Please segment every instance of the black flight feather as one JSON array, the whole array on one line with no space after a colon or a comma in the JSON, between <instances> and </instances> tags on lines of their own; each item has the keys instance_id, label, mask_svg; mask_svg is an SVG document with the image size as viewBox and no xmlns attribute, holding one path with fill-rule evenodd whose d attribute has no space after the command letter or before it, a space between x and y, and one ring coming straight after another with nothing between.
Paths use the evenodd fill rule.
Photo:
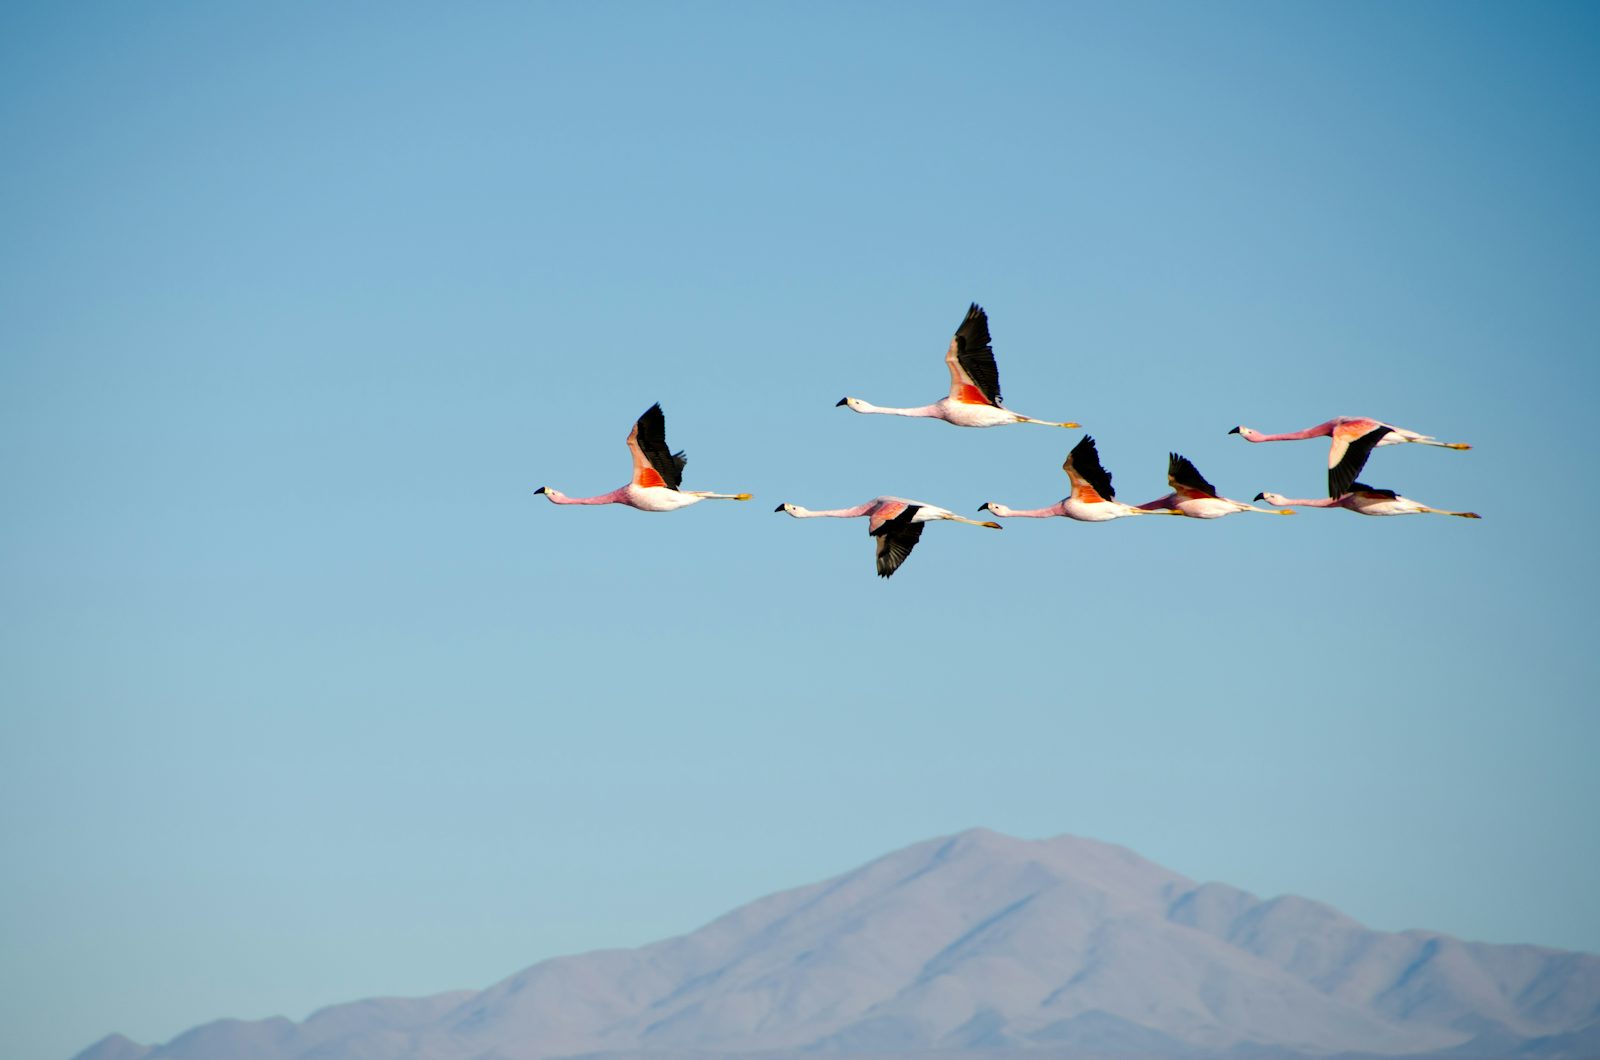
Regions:
<instances>
[{"instance_id":1,"label":"black flight feather","mask_svg":"<svg viewBox=\"0 0 1600 1060\"><path fill-rule=\"evenodd\" d=\"M1174 484L1203 492L1212 497L1217 497L1216 489L1197 469L1190 460L1176 453L1169 453L1169 480Z\"/></svg>"},{"instance_id":2,"label":"black flight feather","mask_svg":"<svg viewBox=\"0 0 1600 1060\"><path fill-rule=\"evenodd\" d=\"M920 538L925 524L911 521L919 509L918 505L908 505L903 511L870 533L877 538L876 549L877 574L881 577L887 578L893 574L908 556Z\"/></svg>"},{"instance_id":3,"label":"black flight feather","mask_svg":"<svg viewBox=\"0 0 1600 1060\"><path fill-rule=\"evenodd\" d=\"M661 477L666 487L677 491L681 483L683 470L687 461L685 452L671 453L665 439L664 415L659 404L655 403L637 421L636 443L646 459Z\"/></svg>"},{"instance_id":4,"label":"black flight feather","mask_svg":"<svg viewBox=\"0 0 1600 1060\"><path fill-rule=\"evenodd\" d=\"M1373 449L1391 429L1385 426L1379 426L1350 442L1343 457L1328 473L1329 496L1335 498L1351 491L1356 480L1363 469Z\"/></svg>"},{"instance_id":5,"label":"black flight feather","mask_svg":"<svg viewBox=\"0 0 1600 1060\"><path fill-rule=\"evenodd\" d=\"M992 349L986 314L979 304L972 303L966 317L955 334L957 361L983 395L997 408L1002 404L998 372Z\"/></svg>"},{"instance_id":6,"label":"black flight feather","mask_svg":"<svg viewBox=\"0 0 1600 1060\"><path fill-rule=\"evenodd\" d=\"M1365 494L1388 499L1398 499L1397 491L1371 487L1355 481L1349 488L1348 492Z\"/></svg>"},{"instance_id":7,"label":"black flight feather","mask_svg":"<svg viewBox=\"0 0 1600 1060\"><path fill-rule=\"evenodd\" d=\"M1078 475L1084 479L1104 500L1113 500L1115 496L1111 475L1101 465L1096 446L1092 436L1086 435L1070 451L1069 458Z\"/></svg>"}]
</instances>

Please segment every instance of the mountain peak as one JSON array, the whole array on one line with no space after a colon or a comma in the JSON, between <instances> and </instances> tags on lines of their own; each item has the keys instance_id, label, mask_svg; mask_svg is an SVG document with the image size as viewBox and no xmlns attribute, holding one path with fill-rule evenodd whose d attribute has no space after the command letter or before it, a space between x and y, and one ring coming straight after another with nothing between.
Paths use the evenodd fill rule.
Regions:
<instances>
[{"instance_id":1,"label":"mountain peak","mask_svg":"<svg viewBox=\"0 0 1600 1060\"><path fill-rule=\"evenodd\" d=\"M1328 906L1293 896L1266 901L1219 883L1199 884L1118 846L1068 835L1030 841L974 828L905 847L839 876L753 901L688 934L643 947L546 960L480 992L363 1002L322 1010L304 1023L210 1024L154 1050L83 1055L79 1060L305 1060L360 1056L365 1060L537 1060L581 1054L692 1053L699 1056L827 1050L851 1053L984 1049L987 1057L1047 1048L1135 1052L1424 1053L1480 1043L1586 1033L1585 1022L1600 1019L1600 959L1586 955L1461 943L1446 936L1374 933Z\"/></svg>"}]
</instances>

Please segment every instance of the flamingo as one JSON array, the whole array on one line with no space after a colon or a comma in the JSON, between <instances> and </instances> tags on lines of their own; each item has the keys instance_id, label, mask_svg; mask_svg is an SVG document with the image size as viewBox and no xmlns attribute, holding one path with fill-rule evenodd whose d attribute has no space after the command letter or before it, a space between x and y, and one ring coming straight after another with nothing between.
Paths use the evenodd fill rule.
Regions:
<instances>
[{"instance_id":1,"label":"flamingo","mask_svg":"<svg viewBox=\"0 0 1600 1060\"><path fill-rule=\"evenodd\" d=\"M1411 514L1438 514L1473 519L1482 518L1477 513L1442 510L1426 506L1399 495L1394 490L1374 488L1358 482L1352 485L1350 491L1336 497L1316 499L1292 499L1270 491L1259 492L1254 499L1265 500L1272 505L1326 508L1339 507L1367 516L1391 516Z\"/></svg>"},{"instance_id":2,"label":"flamingo","mask_svg":"<svg viewBox=\"0 0 1600 1060\"><path fill-rule=\"evenodd\" d=\"M1188 459L1176 453L1169 453L1168 480L1173 492L1165 496L1138 506L1145 510L1167 509L1192 518L1212 519L1239 512L1255 512L1289 515L1295 514L1292 509L1266 509L1242 502L1218 496L1215 489Z\"/></svg>"},{"instance_id":3,"label":"flamingo","mask_svg":"<svg viewBox=\"0 0 1600 1060\"><path fill-rule=\"evenodd\" d=\"M1093 437L1086 435L1071 450L1061 468L1069 475L1072 489L1068 497L1048 507L1030 510L1017 510L992 502L987 502L979 508L1001 518L1042 518L1062 516L1080 521L1095 522L1106 521L1127 516L1164 514L1182 515L1178 510L1139 508L1115 501L1111 475L1102 468Z\"/></svg>"},{"instance_id":4,"label":"flamingo","mask_svg":"<svg viewBox=\"0 0 1600 1060\"><path fill-rule=\"evenodd\" d=\"M980 522L957 515L948 510L916 501L890 496L881 496L857 506L833 510L810 510L791 503L777 505L774 512L785 512L796 518L835 517L839 518L870 517L869 534L876 539L876 565L878 575L887 579L899 568L919 540L925 523L944 520L1002 530L1000 524L993 522Z\"/></svg>"},{"instance_id":5,"label":"flamingo","mask_svg":"<svg viewBox=\"0 0 1600 1060\"><path fill-rule=\"evenodd\" d=\"M1240 435L1250 443L1305 439L1326 436L1332 437L1328 459L1330 497L1338 497L1350 489L1355 477L1336 476L1335 470L1345 456L1346 448L1355 440L1379 427L1385 428L1389 433L1374 444L1381 446L1408 443L1414 443L1459 450L1471 449L1469 444L1442 442L1432 437L1369 418L1341 416L1301 431L1278 434L1266 434L1244 426L1236 426L1227 433Z\"/></svg>"},{"instance_id":6,"label":"flamingo","mask_svg":"<svg viewBox=\"0 0 1600 1060\"><path fill-rule=\"evenodd\" d=\"M630 483L608 493L588 498L571 498L550 487L538 487L535 494L544 494L551 503L565 505L624 504L643 511L658 512L672 511L709 499L750 500L751 493L726 494L702 491L685 491L678 489L686 459L685 452L671 453L665 439L664 414L657 402L640 416L627 437L627 444L633 460L633 473Z\"/></svg>"},{"instance_id":7,"label":"flamingo","mask_svg":"<svg viewBox=\"0 0 1600 1060\"><path fill-rule=\"evenodd\" d=\"M933 404L914 408L879 407L854 397L841 398L836 404L863 414L874 413L913 417L942 419L954 425L966 427L990 427L1016 423L1031 423L1057 427L1078 428L1080 424L1073 422L1058 423L1026 417L1003 408L997 368L991 346L986 313L978 304L972 303L964 320L953 336L945 358L951 379L949 395Z\"/></svg>"}]
</instances>

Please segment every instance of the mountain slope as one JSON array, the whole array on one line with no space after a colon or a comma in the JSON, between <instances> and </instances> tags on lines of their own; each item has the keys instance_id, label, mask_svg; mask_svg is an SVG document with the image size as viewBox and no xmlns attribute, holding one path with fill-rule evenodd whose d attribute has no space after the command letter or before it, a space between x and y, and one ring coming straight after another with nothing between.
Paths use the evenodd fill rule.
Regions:
<instances>
[{"instance_id":1,"label":"mountain slope","mask_svg":"<svg viewBox=\"0 0 1600 1060\"><path fill-rule=\"evenodd\" d=\"M1116 846L1070 837L1025 842L980 829L906 848L837 878L759 899L685 936L629 951L606 951L542 962L481 992L412 1001L369 1001L326 1010L297 1025L285 1020L212 1023L146 1052L124 1039L108 1039L79 1056L83 1060L524 1060L592 1053L749 1054L819 1049L865 1054L929 1049L1132 1052L1442 1053L1563 1055L1600 1031L1600 958L1528 946L1489 946L1424 932L1374 933L1327 906L1290 896L1266 901L1221 884L1197 884Z\"/></svg>"}]
</instances>

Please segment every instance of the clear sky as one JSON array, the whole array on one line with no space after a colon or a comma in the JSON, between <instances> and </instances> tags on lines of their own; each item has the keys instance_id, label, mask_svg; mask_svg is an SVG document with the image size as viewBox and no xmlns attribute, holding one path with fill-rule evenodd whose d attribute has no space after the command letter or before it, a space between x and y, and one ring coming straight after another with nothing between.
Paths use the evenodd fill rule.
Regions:
<instances>
[{"instance_id":1,"label":"clear sky","mask_svg":"<svg viewBox=\"0 0 1600 1060\"><path fill-rule=\"evenodd\" d=\"M294 1017L339 1000L482 986L547 956L677 935L755 896L825 877L904 844L978 824L1028 838L1067 832L1118 842L1189 876L1326 900L1370 925L1600 951L1595 502L1589 449L1600 364L1600 10L1586 4L6 4L0 16L0 792L0 1026L11 1056L61 1060L111 1030L158 1042L211 1017ZM1227 429L1295 430L1338 414L1370 415L1476 447L1468 454L1411 446L1376 453L1364 480L1485 519L1255 518L932 527L894 580L876 579L864 524L790 521L774 505L845 506L889 492L972 513L985 500L1040 507L1064 494L1060 462L1078 433L1029 426L985 431L848 413L839 397L915 406L943 395L945 344L972 299L988 307L1007 403L1028 415L1084 422L1127 501L1160 495L1168 450L1186 453L1226 495L1318 494L1326 442L1250 446ZM753 491L757 500L664 514L550 507L534 487L598 494L625 482L631 421L658 400L692 488Z\"/></svg>"}]
</instances>

